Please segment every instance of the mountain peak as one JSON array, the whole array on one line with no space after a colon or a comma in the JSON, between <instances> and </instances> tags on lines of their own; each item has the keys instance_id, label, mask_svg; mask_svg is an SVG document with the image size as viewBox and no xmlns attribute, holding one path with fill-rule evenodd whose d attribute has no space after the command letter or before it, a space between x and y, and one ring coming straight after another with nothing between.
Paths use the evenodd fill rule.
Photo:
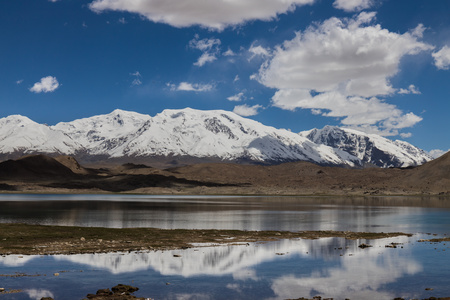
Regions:
<instances>
[{"instance_id":1,"label":"mountain peak","mask_svg":"<svg viewBox=\"0 0 450 300\"><path fill-rule=\"evenodd\" d=\"M230 161L242 161L264 163L278 163L292 161L306 161L327 165L361 166L366 163L383 167L415 165L428 160L418 149L405 142L393 142L375 135L369 135L331 126L298 134L282 129L277 129L225 110L198 110L190 108L182 109L167 109L153 117L139 113L117 109L108 114L95 116L64 123L59 123L54 126L35 125L18 127L15 123L0 127L0 154L13 153L56 153L84 157L91 161L98 159L119 158L123 159L161 157L176 157ZM0 121L15 120L26 122L34 122L25 117L11 116Z\"/></svg>"},{"instance_id":2,"label":"mountain peak","mask_svg":"<svg viewBox=\"0 0 450 300\"><path fill-rule=\"evenodd\" d=\"M315 129L298 133L312 141L312 142L325 145L342 150L355 156L365 163L381 167L404 167L420 165L433 159L426 152L404 141L393 141L378 135L373 134L369 134L352 129L330 126L326 126L322 129Z\"/></svg>"}]
</instances>

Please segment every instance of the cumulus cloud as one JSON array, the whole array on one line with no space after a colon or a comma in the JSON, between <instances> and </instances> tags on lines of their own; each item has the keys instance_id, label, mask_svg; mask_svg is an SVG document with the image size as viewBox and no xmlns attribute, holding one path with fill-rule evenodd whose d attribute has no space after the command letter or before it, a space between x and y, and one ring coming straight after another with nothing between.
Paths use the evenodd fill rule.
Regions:
<instances>
[{"instance_id":1,"label":"cumulus cloud","mask_svg":"<svg viewBox=\"0 0 450 300\"><path fill-rule=\"evenodd\" d=\"M450 151L450 149L446 151L445 150L435 149L430 151L429 150L429 154L434 158L438 158L443 155Z\"/></svg>"},{"instance_id":2,"label":"cumulus cloud","mask_svg":"<svg viewBox=\"0 0 450 300\"><path fill-rule=\"evenodd\" d=\"M236 26L252 20L262 20L267 21L272 20L281 14L295 10L296 7L314 3L315 0L242 0L238 1L220 0L211 1L197 0L172 1L150 0L132 1L126 0L95 0L89 4L90 9L96 12L101 12L110 10L115 11L122 11L139 14L151 21L158 23L164 23L176 27L188 27L197 25L214 30L220 31L229 26Z\"/></svg>"},{"instance_id":3,"label":"cumulus cloud","mask_svg":"<svg viewBox=\"0 0 450 300\"><path fill-rule=\"evenodd\" d=\"M442 49L436 52L432 53L432 55L435 61L435 65L438 69L447 70L450 68L450 48L446 46L445 45Z\"/></svg>"},{"instance_id":4,"label":"cumulus cloud","mask_svg":"<svg viewBox=\"0 0 450 300\"><path fill-rule=\"evenodd\" d=\"M215 61L217 59L217 55L220 53L220 49L221 41L218 39L202 39L200 40L198 35L195 35L195 38L189 42L189 47L195 49L202 51L203 53L194 65L201 67L207 63Z\"/></svg>"},{"instance_id":5,"label":"cumulus cloud","mask_svg":"<svg viewBox=\"0 0 450 300\"><path fill-rule=\"evenodd\" d=\"M233 112L237 114L245 117L249 116L253 116L258 114L260 109L262 108L264 108L260 105L249 106L244 104L245 105L239 105L234 107Z\"/></svg>"},{"instance_id":6,"label":"cumulus cloud","mask_svg":"<svg viewBox=\"0 0 450 300\"><path fill-rule=\"evenodd\" d=\"M56 90L59 86L60 85L56 78L52 76L48 76L43 78L38 82L37 82L29 89L31 92L38 93L44 92L45 93L52 92Z\"/></svg>"},{"instance_id":7,"label":"cumulus cloud","mask_svg":"<svg viewBox=\"0 0 450 300\"><path fill-rule=\"evenodd\" d=\"M348 12L352 12L359 11L370 8L373 4L373 0L335 0L333 4L334 8L341 9Z\"/></svg>"},{"instance_id":8,"label":"cumulus cloud","mask_svg":"<svg viewBox=\"0 0 450 300\"><path fill-rule=\"evenodd\" d=\"M227 100L232 101L240 102L241 101L244 99L244 94L245 93L241 92L237 94L229 97L228 96Z\"/></svg>"},{"instance_id":9,"label":"cumulus cloud","mask_svg":"<svg viewBox=\"0 0 450 300\"><path fill-rule=\"evenodd\" d=\"M398 92L400 94L421 94L421 92L415 87L416 86L411 84L408 88L409 89L405 89L401 88Z\"/></svg>"},{"instance_id":10,"label":"cumulus cloud","mask_svg":"<svg viewBox=\"0 0 450 300\"><path fill-rule=\"evenodd\" d=\"M295 38L285 42L274 50L270 59L262 65L257 76L252 77L264 85L278 90L272 98L272 104L283 109L294 110L298 108L314 110L315 113L321 112L323 116L343 118L341 123L367 131L376 131L385 135L397 135L399 129L412 126L423 119L411 113L405 114L395 106L385 102L380 96L392 95L396 90L388 80L398 72L401 59L406 55L413 55L423 51L430 50L434 47L420 41L419 37L424 27L420 25L412 31L402 34L390 32L379 25L371 25L376 13L368 13L364 12L350 19L342 19L332 18L296 34ZM418 91L414 86L409 92Z\"/></svg>"},{"instance_id":11,"label":"cumulus cloud","mask_svg":"<svg viewBox=\"0 0 450 300\"><path fill-rule=\"evenodd\" d=\"M412 135L412 133L400 133L400 136L403 138L410 138Z\"/></svg>"},{"instance_id":12,"label":"cumulus cloud","mask_svg":"<svg viewBox=\"0 0 450 300\"><path fill-rule=\"evenodd\" d=\"M169 86L172 91L187 91L200 92L204 92L212 90L215 87L211 84L200 84L194 83L182 82L177 86L178 85L168 83L167 86Z\"/></svg>"},{"instance_id":13,"label":"cumulus cloud","mask_svg":"<svg viewBox=\"0 0 450 300\"><path fill-rule=\"evenodd\" d=\"M221 55L226 56L234 56L237 54L229 48L228 49L228 50Z\"/></svg>"},{"instance_id":14,"label":"cumulus cloud","mask_svg":"<svg viewBox=\"0 0 450 300\"><path fill-rule=\"evenodd\" d=\"M249 59L249 61L256 57L261 57L265 58L270 56L270 49L267 49L261 46L260 45L256 46L253 44L252 44L248 51L251 55Z\"/></svg>"}]
</instances>

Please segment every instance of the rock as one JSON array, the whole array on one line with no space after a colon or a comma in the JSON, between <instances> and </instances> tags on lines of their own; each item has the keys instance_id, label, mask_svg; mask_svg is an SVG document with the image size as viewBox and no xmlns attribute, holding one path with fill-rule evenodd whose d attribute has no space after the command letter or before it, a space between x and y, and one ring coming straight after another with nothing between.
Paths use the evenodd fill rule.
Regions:
<instances>
[{"instance_id":1,"label":"rock","mask_svg":"<svg viewBox=\"0 0 450 300\"><path fill-rule=\"evenodd\" d=\"M81 236L80 241L84 242L86 240L83 236L82 238Z\"/></svg>"},{"instance_id":2,"label":"rock","mask_svg":"<svg viewBox=\"0 0 450 300\"><path fill-rule=\"evenodd\" d=\"M365 248L372 247L372 245L367 244L363 243L361 244L357 247L364 249Z\"/></svg>"},{"instance_id":3,"label":"rock","mask_svg":"<svg viewBox=\"0 0 450 300\"><path fill-rule=\"evenodd\" d=\"M181 255L175 254L174 253L173 257L183 257Z\"/></svg>"},{"instance_id":4,"label":"rock","mask_svg":"<svg viewBox=\"0 0 450 300\"><path fill-rule=\"evenodd\" d=\"M5 291L5 288L0 288L0 293Z\"/></svg>"},{"instance_id":5,"label":"rock","mask_svg":"<svg viewBox=\"0 0 450 300\"><path fill-rule=\"evenodd\" d=\"M120 284L116 286L115 286L110 289L99 289L96 294L88 294L86 297L91 300L141 300L150 299L148 298L137 298L136 296L132 295L130 295L140 289L136 288L138 287L134 287L127 285Z\"/></svg>"},{"instance_id":6,"label":"rock","mask_svg":"<svg viewBox=\"0 0 450 300\"><path fill-rule=\"evenodd\" d=\"M55 300L53 298L49 297L44 297L39 300Z\"/></svg>"},{"instance_id":7,"label":"rock","mask_svg":"<svg viewBox=\"0 0 450 300\"><path fill-rule=\"evenodd\" d=\"M113 295L113 292L111 290L107 289L101 289L97 291L96 295L101 296L106 296Z\"/></svg>"},{"instance_id":8,"label":"rock","mask_svg":"<svg viewBox=\"0 0 450 300\"><path fill-rule=\"evenodd\" d=\"M128 285L119 284L119 285L113 287L112 290L115 293L128 293L130 294L135 292L139 290L139 288L130 286Z\"/></svg>"},{"instance_id":9,"label":"rock","mask_svg":"<svg viewBox=\"0 0 450 300\"><path fill-rule=\"evenodd\" d=\"M57 273L52 274L55 276L59 276L61 274Z\"/></svg>"}]
</instances>

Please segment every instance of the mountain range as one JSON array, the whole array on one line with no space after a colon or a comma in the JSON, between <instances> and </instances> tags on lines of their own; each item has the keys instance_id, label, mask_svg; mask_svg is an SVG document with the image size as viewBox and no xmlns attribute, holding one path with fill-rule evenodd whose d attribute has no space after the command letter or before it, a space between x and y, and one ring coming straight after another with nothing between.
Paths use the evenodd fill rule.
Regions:
<instances>
[{"instance_id":1,"label":"mountain range","mask_svg":"<svg viewBox=\"0 0 450 300\"><path fill-rule=\"evenodd\" d=\"M232 162L270 164L297 161L306 161L322 165L354 167L374 166L383 167L406 167L420 165L432 159L426 152L404 141L393 141L377 135L331 126L297 133L264 125L256 121L223 110L205 111L187 108L179 110L165 110L153 117L143 114L120 110L115 110L109 114L59 123L53 126L37 123L24 116L13 115L0 119L0 159L5 160L30 154L69 155L76 157L81 163L117 160L139 162L162 161L173 164L190 161L201 162Z\"/></svg>"}]
</instances>

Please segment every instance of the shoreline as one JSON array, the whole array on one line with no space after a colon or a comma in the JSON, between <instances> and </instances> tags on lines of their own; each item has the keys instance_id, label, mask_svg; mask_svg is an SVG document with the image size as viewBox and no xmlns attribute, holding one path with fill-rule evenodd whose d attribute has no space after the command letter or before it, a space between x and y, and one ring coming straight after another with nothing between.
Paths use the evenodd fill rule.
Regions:
<instances>
[{"instance_id":1,"label":"shoreline","mask_svg":"<svg viewBox=\"0 0 450 300\"><path fill-rule=\"evenodd\" d=\"M0 223L0 255L62 255L93 253L101 253L168 250L192 248L192 244L225 244L229 245L256 242L265 242L286 239L314 239L335 237L352 240L363 239L369 240L403 236L410 237L414 234L400 232L382 233L338 231L301 231L297 232L281 231L252 231L230 230L167 229L147 228L126 228L122 229L94 227L56 226L22 224L18 223Z\"/></svg>"}]
</instances>

